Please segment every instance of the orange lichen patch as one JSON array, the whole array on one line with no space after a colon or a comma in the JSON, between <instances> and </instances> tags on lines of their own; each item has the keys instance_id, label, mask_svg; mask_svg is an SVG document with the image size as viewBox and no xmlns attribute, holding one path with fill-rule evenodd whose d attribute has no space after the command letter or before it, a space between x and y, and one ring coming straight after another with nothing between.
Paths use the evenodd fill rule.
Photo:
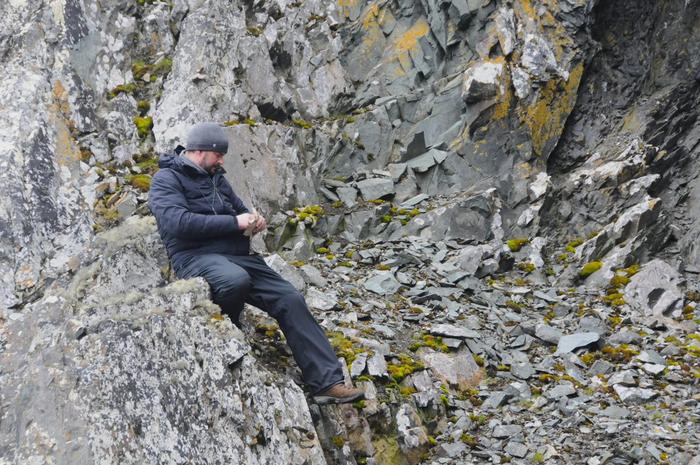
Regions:
<instances>
[{"instance_id":1,"label":"orange lichen patch","mask_svg":"<svg viewBox=\"0 0 700 465\"><path fill-rule=\"evenodd\" d=\"M530 0L521 0L520 2L516 2L516 5L519 5L524 13L530 18L534 19L538 16Z\"/></svg>"},{"instance_id":2,"label":"orange lichen patch","mask_svg":"<svg viewBox=\"0 0 700 465\"><path fill-rule=\"evenodd\" d=\"M80 151L73 136L75 129L74 124L70 118L70 105L68 101L68 92L58 79L52 88L53 101L49 107L49 119L53 124L56 131L56 158L59 165L65 166L69 166L80 160Z\"/></svg>"},{"instance_id":3,"label":"orange lichen patch","mask_svg":"<svg viewBox=\"0 0 700 465\"><path fill-rule=\"evenodd\" d=\"M583 64L581 63L574 68L569 76L569 80L564 83L557 79L550 80L541 91L538 99L534 104L524 109L521 115L521 120L529 127L534 151L537 155L543 155L546 146L549 141L559 138L565 123L576 101L578 89L583 72Z\"/></svg>"},{"instance_id":4,"label":"orange lichen patch","mask_svg":"<svg viewBox=\"0 0 700 465\"><path fill-rule=\"evenodd\" d=\"M393 45L398 52L408 52L416 47L419 39L427 34L431 30L428 24L424 19L420 19L397 39Z\"/></svg>"},{"instance_id":5,"label":"orange lichen patch","mask_svg":"<svg viewBox=\"0 0 700 465\"><path fill-rule=\"evenodd\" d=\"M366 12L362 18L362 22L363 28L367 29L371 27L372 25L377 23L377 19L380 11L379 7L376 3L372 3L368 8Z\"/></svg>"}]
</instances>

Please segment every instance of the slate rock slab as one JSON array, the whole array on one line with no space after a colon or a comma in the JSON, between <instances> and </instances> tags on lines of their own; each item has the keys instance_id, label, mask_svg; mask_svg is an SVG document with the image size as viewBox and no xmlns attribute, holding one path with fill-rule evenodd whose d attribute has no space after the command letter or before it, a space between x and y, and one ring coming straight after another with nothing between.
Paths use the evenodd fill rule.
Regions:
<instances>
[{"instance_id":1,"label":"slate rock slab","mask_svg":"<svg viewBox=\"0 0 700 465\"><path fill-rule=\"evenodd\" d=\"M586 332L584 333L580 333L564 336L560 339L557 348L557 350L554 355L560 355L569 353L578 348L587 346L598 341L600 339L600 335L594 332Z\"/></svg>"},{"instance_id":2,"label":"slate rock slab","mask_svg":"<svg viewBox=\"0 0 700 465\"><path fill-rule=\"evenodd\" d=\"M439 378L453 386L458 386L464 388L475 386L481 380L482 374L481 368L476 364L471 353L465 350L454 353L447 353L437 352L426 349L420 349L418 355L428 368Z\"/></svg>"}]
</instances>

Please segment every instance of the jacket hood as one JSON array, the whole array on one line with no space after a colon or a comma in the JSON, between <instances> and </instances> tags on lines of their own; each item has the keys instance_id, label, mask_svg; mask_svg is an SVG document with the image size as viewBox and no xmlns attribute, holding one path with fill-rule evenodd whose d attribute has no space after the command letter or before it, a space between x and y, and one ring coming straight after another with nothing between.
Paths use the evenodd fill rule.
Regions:
<instances>
[{"instance_id":1,"label":"jacket hood","mask_svg":"<svg viewBox=\"0 0 700 465\"><path fill-rule=\"evenodd\" d=\"M183 157L185 149L182 145L178 145L172 152L161 154L159 160L159 168L169 168L181 172L189 174L210 175L202 169L197 168L194 163L190 164ZM219 168L216 173L225 173L225 169Z\"/></svg>"}]
</instances>

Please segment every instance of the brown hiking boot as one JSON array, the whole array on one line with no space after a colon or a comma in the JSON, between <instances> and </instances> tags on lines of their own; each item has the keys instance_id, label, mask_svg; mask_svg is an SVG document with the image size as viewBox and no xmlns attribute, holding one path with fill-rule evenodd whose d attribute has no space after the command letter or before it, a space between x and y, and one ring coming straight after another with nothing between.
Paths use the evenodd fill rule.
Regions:
<instances>
[{"instance_id":1,"label":"brown hiking boot","mask_svg":"<svg viewBox=\"0 0 700 465\"><path fill-rule=\"evenodd\" d=\"M346 387L343 383L339 383L315 395L314 399L317 404L331 404L348 403L363 399L365 398L365 393L360 389Z\"/></svg>"}]
</instances>

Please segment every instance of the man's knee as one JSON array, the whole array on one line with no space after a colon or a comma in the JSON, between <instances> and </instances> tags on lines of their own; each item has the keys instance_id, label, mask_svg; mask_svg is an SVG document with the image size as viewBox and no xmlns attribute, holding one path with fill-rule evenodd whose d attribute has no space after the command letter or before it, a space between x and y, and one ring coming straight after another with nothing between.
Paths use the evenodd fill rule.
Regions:
<instances>
[{"instance_id":1,"label":"man's knee","mask_svg":"<svg viewBox=\"0 0 700 465\"><path fill-rule=\"evenodd\" d=\"M277 312L288 316L297 315L301 313L306 313L309 311L304 298L300 292L293 288L282 296L281 296L277 303Z\"/></svg>"},{"instance_id":2,"label":"man's knee","mask_svg":"<svg viewBox=\"0 0 700 465\"><path fill-rule=\"evenodd\" d=\"M225 298L233 296L245 298L250 290L251 286L251 278L246 272L229 275L222 279L217 280L216 284L212 283L212 293L218 298Z\"/></svg>"}]
</instances>

